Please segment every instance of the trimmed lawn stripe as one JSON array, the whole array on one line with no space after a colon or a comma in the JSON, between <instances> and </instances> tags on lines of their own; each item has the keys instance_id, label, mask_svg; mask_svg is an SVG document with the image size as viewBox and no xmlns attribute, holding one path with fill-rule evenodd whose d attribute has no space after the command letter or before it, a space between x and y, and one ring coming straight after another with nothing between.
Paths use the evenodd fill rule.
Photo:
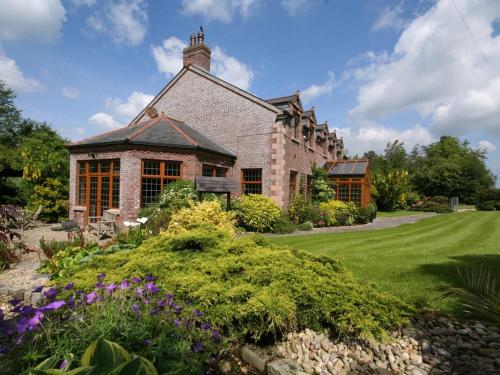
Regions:
<instances>
[{"instance_id":1,"label":"trimmed lawn stripe","mask_svg":"<svg viewBox=\"0 0 500 375\"><path fill-rule=\"evenodd\" d=\"M440 287L461 284L456 269L474 265L489 269L500 283L500 212L463 212L441 215L425 219L414 224L406 224L396 228L357 232L335 233L298 236L277 237L270 240L275 243L287 245L314 253L342 257L349 268L358 279L375 283L380 289L388 291L411 302L416 302L449 313L456 313L457 307L454 300L440 298Z\"/></svg>"}]
</instances>

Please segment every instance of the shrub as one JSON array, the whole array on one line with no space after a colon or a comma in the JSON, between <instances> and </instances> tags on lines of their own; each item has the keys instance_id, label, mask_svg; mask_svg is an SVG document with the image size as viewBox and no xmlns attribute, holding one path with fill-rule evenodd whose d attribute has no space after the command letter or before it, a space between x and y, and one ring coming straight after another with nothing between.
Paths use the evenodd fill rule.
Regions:
<instances>
[{"instance_id":1,"label":"shrub","mask_svg":"<svg viewBox=\"0 0 500 375\"><path fill-rule=\"evenodd\" d=\"M33 195L30 199L28 208L32 211L36 211L40 204L44 206L42 213L40 215L40 220L51 222L58 222L65 219L67 217L68 207L68 185L67 183L56 178L49 178L41 185L35 185Z\"/></svg>"},{"instance_id":2,"label":"shrub","mask_svg":"<svg viewBox=\"0 0 500 375\"><path fill-rule=\"evenodd\" d=\"M301 224L300 223L297 227L297 230L304 231L309 231L313 229L314 227L313 223L309 222L305 222Z\"/></svg>"},{"instance_id":3,"label":"shrub","mask_svg":"<svg viewBox=\"0 0 500 375\"><path fill-rule=\"evenodd\" d=\"M318 167L315 165L312 169L312 201L316 204L328 201L335 198L335 193L333 189L330 184L328 177L324 168Z\"/></svg>"},{"instance_id":4,"label":"shrub","mask_svg":"<svg viewBox=\"0 0 500 375\"><path fill-rule=\"evenodd\" d=\"M244 228L251 231L260 232L267 232L271 231L274 225L280 220L281 212L279 208L271 198L258 194L250 194L243 196L235 207L236 214L239 224Z\"/></svg>"},{"instance_id":5,"label":"shrub","mask_svg":"<svg viewBox=\"0 0 500 375\"><path fill-rule=\"evenodd\" d=\"M172 237L162 236L151 238L134 251L127 254L119 253L97 258L84 269L78 271L74 276L77 287L86 289L93 285L95 272L110 272L109 281L117 283L132 272L142 275L150 274L158 277L157 284L167 290L176 290L179 298L192 301L193 307L205 311L206 319L233 338L261 340L301 328L309 327L313 329L329 328L338 334L350 334L365 337L386 337L386 331L406 323L411 310L408 306L390 295L376 291L371 286L358 283L338 259L324 256L319 257L287 247L271 245L262 237L248 236L238 239L221 235L215 245L206 247L201 251L172 251Z\"/></svg>"},{"instance_id":6,"label":"shrub","mask_svg":"<svg viewBox=\"0 0 500 375\"><path fill-rule=\"evenodd\" d=\"M314 208L310 200L306 199L304 196L297 194L292 199L288 207L288 214L291 221L296 224L305 223L303 222L310 221L314 216L313 212Z\"/></svg>"},{"instance_id":7,"label":"shrub","mask_svg":"<svg viewBox=\"0 0 500 375\"><path fill-rule=\"evenodd\" d=\"M73 281L60 288L52 288L45 292L49 303L38 308L14 301L14 310L18 315L8 320L0 320L1 332L5 333L0 336L0 346L3 352L7 351L12 358L17 360L15 364L17 368L7 373L19 373L42 358L51 357L46 361L60 363L65 359L71 367L71 359L82 355L89 344L102 337L112 340L126 349L150 358L160 373L179 374L202 374L209 358L217 353L221 344L221 333L206 318L205 314L187 301L172 294L172 290L162 290L151 275L141 278L128 276L114 283L106 283L105 274L99 274L95 285L95 272L92 283L86 291L75 290ZM132 371L123 374L137 373Z\"/></svg>"},{"instance_id":8,"label":"shrub","mask_svg":"<svg viewBox=\"0 0 500 375\"><path fill-rule=\"evenodd\" d=\"M372 182L372 194L376 202L379 209L386 211L392 211L396 209L405 209L407 196L410 190L409 189L410 180L408 171L404 170L395 170L397 171L390 172L384 175L374 175Z\"/></svg>"},{"instance_id":9,"label":"shrub","mask_svg":"<svg viewBox=\"0 0 500 375\"><path fill-rule=\"evenodd\" d=\"M182 208L186 208L191 206L192 202L196 202L198 199L194 185L193 181L185 180L177 180L165 186L158 200L158 207L163 210L169 210L170 212L174 212L179 210Z\"/></svg>"},{"instance_id":10,"label":"shrub","mask_svg":"<svg viewBox=\"0 0 500 375\"><path fill-rule=\"evenodd\" d=\"M354 217L354 222L360 224L366 224L370 222L371 220L372 212L371 208L367 207L368 208L359 207L356 211Z\"/></svg>"},{"instance_id":11,"label":"shrub","mask_svg":"<svg viewBox=\"0 0 500 375\"><path fill-rule=\"evenodd\" d=\"M416 211L428 212L445 213L454 212L448 205L448 201L446 197L436 196L438 197L427 197L420 201L415 204L412 209ZM445 204L441 203L445 201Z\"/></svg>"},{"instance_id":12,"label":"shrub","mask_svg":"<svg viewBox=\"0 0 500 375\"><path fill-rule=\"evenodd\" d=\"M372 222L376 219L377 213L377 206L375 202L371 202L368 206L368 207L370 210L370 222Z\"/></svg>"},{"instance_id":13,"label":"shrub","mask_svg":"<svg viewBox=\"0 0 500 375\"><path fill-rule=\"evenodd\" d=\"M183 233L178 234L171 238L171 247L172 251L202 251L215 246L220 237L214 236L213 233L220 234L222 232L218 232L216 227L212 226L207 226L203 227L199 227L190 231Z\"/></svg>"},{"instance_id":14,"label":"shrub","mask_svg":"<svg viewBox=\"0 0 500 375\"><path fill-rule=\"evenodd\" d=\"M323 210L327 213L326 222L326 226L345 225L352 225L354 222L354 215L356 211L356 206L352 203L346 203L342 201L336 200L331 200L331 201L320 203L319 208Z\"/></svg>"},{"instance_id":15,"label":"shrub","mask_svg":"<svg viewBox=\"0 0 500 375\"><path fill-rule=\"evenodd\" d=\"M292 233L296 230L296 225L289 220L286 216L282 216L278 222L273 226L272 232L278 234L283 234Z\"/></svg>"},{"instance_id":16,"label":"shrub","mask_svg":"<svg viewBox=\"0 0 500 375\"><path fill-rule=\"evenodd\" d=\"M484 201L476 204L476 209L482 211L493 211L497 210L497 208L498 202L494 201Z\"/></svg>"},{"instance_id":17,"label":"shrub","mask_svg":"<svg viewBox=\"0 0 500 375\"><path fill-rule=\"evenodd\" d=\"M229 212L223 210L218 202L214 201L203 201L205 202L193 203L190 206L182 209L172 215L166 234L175 234L184 233L191 229L201 226L208 225L212 225L229 234L235 234L235 222L233 213Z\"/></svg>"}]
</instances>

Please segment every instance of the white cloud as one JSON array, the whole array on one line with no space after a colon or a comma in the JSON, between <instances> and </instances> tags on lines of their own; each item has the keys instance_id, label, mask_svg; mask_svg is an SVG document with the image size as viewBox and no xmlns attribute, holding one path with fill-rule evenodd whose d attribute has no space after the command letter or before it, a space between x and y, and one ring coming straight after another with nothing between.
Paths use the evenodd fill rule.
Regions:
<instances>
[{"instance_id":1,"label":"white cloud","mask_svg":"<svg viewBox=\"0 0 500 375\"><path fill-rule=\"evenodd\" d=\"M0 40L17 40L30 39L46 41L53 41L58 37L63 24L66 20L65 9L60 0L47 0L43 1L37 0L24 0L20 1L4 0L0 0Z\"/></svg>"},{"instance_id":2,"label":"white cloud","mask_svg":"<svg viewBox=\"0 0 500 375\"><path fill-rule=\"evenodd\" d=\"M311 0L281 0L281 6L288 12L290 16L294 16L298 14L300 10L305 8L309 5L310 1Z\"/></svg>"},{"instance_id":3,"label":"white cloud","mask_svg":"<svg viewBox=\"0 0 500 375\"><path fill-rule=\"evenodd\" d=\"M300 97L303 102L308 103L320 96L325 95L331 94L333 90L335 81L335 76L333 72L328 72L329 77L327 81L322 84L313 84L307 88L303 91L301 93Z\"/></svg>"},{"instance_id":4,"label":"white cloud","mask_svg":"<svg viewBox=\"0 0 500 375\"><path fill-rule=\"evenodd\" d=\"M485 140L481 140L483 141L479 141L479 148L486 151L488 153L490 153L496 151L496 146L492 142Z\"/></svg>"},{"instance_id":5,"label":"white cloud","mask_svg":"<svg viewBox=\"0 0 500 375\"><path fill-rule=\"evenodd\" d=\"M173 76L179 72L183 65L183 61L182 50L188 45L181 40L175 37L169 37L159 46L153 46L152 50L157 66L159 72L164 73L168 76Z\"/></svg>"},{"instance_id":6,"label":"white cloud","mask_svg":"<svg viewBox=\"0 0 500 375\"><path fill-rule=\"evenodd\" d=\"M95 33L109 35L116 44L123 44L138 45L142 43L147 32L148 16L146 11L147 3L142 0L116 0L107 4L101 9L93 13L87 20L87 24Z\"/></svg>"},{"instance_id":7,"label":"white cloud","mask_svg":"<svg viewBox=\"0 0 500 375\"><path fill-rule=\"evenodd\" d=\"M222 79L244 90L248 90L254 75L251 69L245 64L235 58L225 54L217 45L212 51L212 73Z\"/></svg>"},{"instance_id":8,"label":"white cloud","mask_svg":"<svg viewBox=\"0 0 500 375\"><path fill-rule=\"evenodd\" d=\"M6 82L9 87L16 92L21 93L28 93L43 90L44 88L43 84L39 81L33 78L29 78L25 77L23 73L20 69L16 63L16 61L6 56L2 49L0 47L0 79Z\"/></svg>"},{"instance_id":9,"label":"white cloud","mask_svg":"<svg viewBox=\"0 0 500 375\"><path fill-rule=\"evenodd\" d=\"M384 126L370 122L366 122L356 128L342 128L336 129L338 136L343 136L346 148L348 149L351 156L357 154L360 156L367 151L372 150L381 153L385 148L388 142L396 140L403 141L408 151L414 146L428 144L434 140L427 129L419 124L407 129L398 129Z\"/></svg>"},{"instance_id":10,"label":"white cloud","mask_svg":"<svg viewBox=\"0 0 500 375\"><path fill-rule=\"evenodd\" d=\"M121 124L114 119L111 115L105 113L99 112L90 117L88 121L91 125L93 125L110 130L108 129L113 129L117 128L121 126Z\"/></svg>"},{"instance_id":11,"label":"white cloud","mask_svg":"<svg viewBox=\"0 0 500 375\"><path fill-rule=\"evenodd\" d=\"M61 89L61 94L65 97L69 99L78 99L80 95L80 94L79 90L73 87L71 87L63 86Z\"/></svg>"},{"instance_id":12,"label":"white cloud","mask_svg":"<svg viewBox=\"0 0 500 375\"><path fill-rule=\"evenodd\" d=\"M113 114L114 114L125 120L129 120L135 116L143 109L153 100L154 96L145 94L145 93L135 91L128 97L127 101L123 102L117 98L107 98L105 101L105 106L111 110Z\"/></svg>"},{"instance_id":13,"label":"white cloud","mask_svg":"<svg viewBox=\"0 0 500 375\"><path fill-rule=\"evenodd\" d=\"M246 18L250 16L260 1L261 0L183 0L181 6L181 10L184 14L191 15L199 15L208 20L220 21L227 23L232 22L236 14L238 14L244 18Z\"/></svg>"},{"instance_id":14,"label":"white cloud","mask_svg":"<svg viewBox=\"0 0 500 375\"><path fill-rule=\"evenodd\" d=\"M439 1L424 14L413 20L404 30L391 54L371 54L371 60L362 64L361 68L351 70L350 75L362 80L358 95L358 105L350 112L355 119L373 120L390 114L408 110L417 111L423 119L431 117L431 129L444 133L461 134L473 129L500 132L499 123L495 120L500 114L499 81L494 76L451 1ZM484 0L454 0L460 10L486 58L497 75L500 71L500 38L492 36L492 22L500 16L500 2Z\"/></svg>"},{"instance_id":15,"label":"white cloud","mask_svg":"<svg viewBox=\"0 0 500 375\"><path fill-rule=\"evenodd\" d=\"M245 90L249 90L254 75L253 71L245 64L237 59L228 55L219 47L215 46L212 50L211 57L211 73L228 82ZM167 77L171 77L179 72L183 65L182 50L188 45L181 40L175 37L169 37L159 46L153 46L152 51L157 65L158 71L164 73Z\"/></svg>"},{"instance_id":16,"label":"white cloud","mask_svg":"<svg viewBox=\"0 0 500 375\"><path fill-rule=\"evenodd\" d=\"M399 31L404 28L406 24L406 20L402 17L403 9L403 0L399 4L394 7L386 7L384 8L373 26L373 30L377 31L385 29L394 29Z\"/></svg>"}]
</instances>

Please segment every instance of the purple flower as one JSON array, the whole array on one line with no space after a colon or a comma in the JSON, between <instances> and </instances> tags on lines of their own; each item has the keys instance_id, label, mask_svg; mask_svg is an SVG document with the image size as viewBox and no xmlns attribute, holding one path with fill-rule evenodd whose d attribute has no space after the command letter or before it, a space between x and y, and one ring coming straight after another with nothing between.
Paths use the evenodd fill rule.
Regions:
<instances>
[{"instance_id":1,"label":"purple flower","mask_svg":"<svg viewBox=\"0 0 500 375\"><path fill-rule=\"evenodd\" d=\"M174 295L170 293L168 293L164 296L169 300L172 300L174 297Z\"/></svg>"},{"instance_id":2,"label":"purple flower","mask_svg":"<svg viewBox=\"0 0 500 375\"><path fill-rule=\"evenodd\" d=\"M58 292L56 288L51 288L49 289L43 293L46 298L49 299L53 299L57 296Z\"/></svg>"},{"instance_id":3,"label":"purple flower","mask_svg":"<svg viewBox=\"0 0 500 375\"><path fill-rule=\"evenodd\" d=\"M134 303L131 308L132 312L135 314L139 314L140 309L138 304L136 303Z\"/></svg>"},{"instance_id":4,"label":"purple flower","mask_svg":"<svg viewBox=\"0 0 500 375\"><path fill-rule=\"evenodd\" d=\"M145 339L143 343L144 343L145 346L150 346L152 344L152 340L150 339Z\"/></svg>"},{"instance_id":5,"label":"purple flower","mask_svg":"<svg viewBox=\"0 0 500 375\"><path fill-rule=\"evenodd\" d=\"M43 290L44 286L42 286L44 285L40 286L34 289L33 292L39 293Z\"/></svg>"},{"instance_id":6,"label":"purple flower","mask_svg":"<svg viewBox=\"0 0 500 375\"><path fill-rule=\"evenodd\" d=\"M68 304L69 308L73 308L75 305L75 298L73 294L72 296L70 296L68 300Z\"/></svg>"},{"instance_id":7,"label":"purple flower","mask_svg":"<svg viewBox=\"0 0 500 375\"><path fill-rule=\"evenodd\" d=\"M151 316L155 316L158 315L159 311L159 308L156 307L152 309L150 313Z\"/></svg>"},{"instance_id":8,"label":"purple flower","mask_svg":"<svg viewBox=\"0 0 500 375\"><path fill-rule=\"evenodd\" d=\"M203 315L204 314L200 311L196 309L194 310L193 311L193 315L197 317L202 317Z\"/></svg>"},{"instance_id":9,"label":"purple flower","mask_svg":"<svg viewBox=\"0 0 500 375\"><path fill-rule=\"evenodd\" d=\"M106 273L101 273L97 275L97 279L100 281L104 279L106 277Z\"/></svg>"},{"instance_id":10,"label":"purple flower","mask_svg":"<svg viewBox=\"0 0 500 375\"><path fill-rule=\"evenodd\" d=\"M199 353L204 351L204 346L202 342L197 342L197 343L193 345L192 350L195 353Z\"/></svg>"},{"instance_id":11,"label":"purple flower","mask_svg":"<svg viewBox=\"0 0 500 375\"><path fill-rule=\"evenodd\" d=\"M16 325L16 330L18 334L24 334L28 328L28 321L29 319L25 317L21 317L23 318L19 319Z\"/></svg>"},{"instance_id":12,"label":"purple flower","mask_svg":"<svg viewBox=\"0 0 500 375\"><path fill-rule=\"evenodd\" d=\"M174 322L175 326L179 327L181 324L182 323L181 320L177 319L176 319L172 322Z\"/></svg>"},{"instance_id":13,"label":"purple flower","mask_svg":"<svg viewBox=\"0 0 500 375\"><path fill-rule=\"evenodd\" d=\"M158 306L163 307L167 306L166 305L166 301L165 300L161 300L161 299L157 301Z\"/></svg>"},{"instance_id":14,"label":"purple flower","mask_svg":"<svg viewBox=\"0 0 500 375\"><path fill-rule=\"evenodd\" d=\"M201 325L201 329L207 331L211 329L211 324L209 323L202 323Z\"/></svg>"},{"instance_id":15,"label":"purple flower","mask_svg":"<svg viewBox=\"0 0 500 375\"><path fill-rule=\"evenodd\" d=\"M64 360L63 360L59 367L59 369L66 369L68 367L69 363L66 359Z\"/></svg>"},{"instance_id":16,"label":"purple flower","mask_svg":"<svg viewBox=\"0 0 500 375\"><path fill-rule=\"evenodd\" d=\"M37 310L34 317L28 320L28 326L30 331L32 331L36 329L38 325L40 325L44 317L43 312L39 310Z\"/></svg>"},{"instance_id":17,"label":"purple flower","mask_svg":"<svg viewBox=\"0 0 500 375\"><path fill-rule=\"evenodd\" d=\"M85 298L87 304L91 304L97 301L98 297L96 292L95 291L86 295Z\"/></svg>"},{"instance_id":18,"label":"purple flower","mask_svg":"<svg viewBox=\"0 0 500 375\"><path fill-rule=\"evenodd\" d=\"M120 285L120 289L125 289L129 288L130 284L131 283L127 280L125 279L121 281Z\"/></svg>"},{"instance_id":19,"label":"purple flower","mask_svg":"<svg viewBox=\"0 0 500 375\"><path fill-rule=\"evenodd\" d=\"M221 340L221 335L219 331L218 330L214 330L211 335L212 339L213 340L217 342Z\"/></svg>"},{"instance_id":20,"label":"purple flower","mask_svg":"<svg viewBox=\"0 0 500 375\"><path fill-rule=\"evenodd\" d=\"M8 301L13 307L15 307L22 301L17 299L13 299Z\"/></svg>"},{"instance_id":21,"label":"purple flower","mask_svg":"<svg viewBox=\"0 0 500 375\"><path fill-rule=\"evenodd\" d=\"M147 290L152 294L154 294L160 291L160 288L153 282L148 282L146 285Z\"/></svg>"},{"instance_id":22,"label":"purple flower","mask_svg":"<svg viewBox=\"0 0 500 375\"><path fill-rule=\"evenodd\" d=\"M136 283L140 283L141 281L141 279L137 277L134 276L132 279L133 282Z\"/></svg>"},{"instance_id":23,"label":"purple flower","mask_svg":"<svg viewBox=\"0 0 500 375\"><path fill-rule=\"evenodd\" d=\"M101 281L99 281L99 282L95 284L95 288L96 287L99 289L103 289L105 288L105 284Z\"/></svg>"},{"instance_id":24,"label":"purple flower","mask_svg":"<svg viewBox=\"0 0 500 375\"><path fill-rule=\"evenodd\" d=\"M109 284L106 288L108 293L111 295L117 288L116 284L113 283Z\"/></svg>"},{"instance_id":25,"label":"purple flower","mask_svg":"<svg viewBox=\"0 0 500 375\"><path fill-rule=\"evenodd\" d=\"M75 283L73 282L71 282L67 284L64 288L65 290L69 290L73 289Z\"/></svg>"},{"instance_id":26,"label":"purple flower","mask_svg":"<svg viewBox=\"0 0 500 375\"><path fill-rule=\"evenodd\" d=\"M146 275L145 278L146 281L150 282L155 281L155 277L148 275Z\"/></svg>"},{"instance_id":27,"label":"purple flower","mask_svg":"<svg viewBox=\"0 0 500 375\"><path fill-rule=\"evenodd\" d=\"M55 301L40 308L39 311L47 311L56 310L60 308L65 305L66 305L66 302L63 300L58 300L60 301Z\"/></svg>"},{"instance_id":28,"label":"purple flower","mask_svg":"<svg viewBox=\"0 0 500 375\"><path fill-rule=\"evenodd\" d=\"M182 311L183 309L184 308L179 306L175 308L175 312L176 314L180 314Z\"/></svg>"},{"instance_id":29,"label":"purple flower","mask_svg":"<svg viewBox=\"0 0 500 375\"><path fill-rule=\"evenodd\" d=\"M138 287L140 288L137 288L136 293L138 297L142 297L143 295L144 289L142 287Z\"/></svg>"}]
</instances>

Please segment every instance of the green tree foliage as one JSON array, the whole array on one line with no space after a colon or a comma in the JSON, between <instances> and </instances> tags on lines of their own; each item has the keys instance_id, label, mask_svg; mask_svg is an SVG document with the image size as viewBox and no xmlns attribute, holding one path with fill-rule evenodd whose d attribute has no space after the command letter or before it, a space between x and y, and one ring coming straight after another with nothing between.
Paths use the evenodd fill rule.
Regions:
<instances>
[{"instance_id":1,"label":"green tree foliage","mask_svg":"<svg viewBox=\"0 0 500 375\"><path fill-rule=\"evenodd\" d=\"M384 175L380 174L373 177L372 192L377 204L378 209L385 211L392 211L396 209L404 207L406 203L406 197L410 190L410 180L408 171L402 170L390 172Z\"/></svg>"},{"instance_id":2,"label":"green tree foliage","mask_svg":"<svg viewBox=\"0 0 500 375\"><path fill-rule=\"evenodd\" d=\"M35 192L35 187L54 183L47 180L56 178L62 184L67 185L69 177L69 155L64 146L66 142L62 137L47 124L23 118L21 112L14 104L15 95L4 82L0 80L0 203L13 203L21 205L29 204L31 206L36 203L32 200L40 198ZM49 206L58 205L58 200L67 200L67 188L64 192L60 189L57 191L63 194L54 201L48 202Z\"/></svg>"},{"instance_id":3,"label":"green tree foliage","mask_svg":"<svg viewBox=\"0 0 500 375\"><path fill-rule=\"evenodd\" d=\"M330 184L328 177L324 168L320 168L315 165L312 168L312 202L315 203L325 202L335 198L335 193L333 189Z\"/></svg>"},{"instance_id":4,"label":"green tree foliage","mask_svg":"<svg viewBox=\"0 0 500 375\"><path fill-rule=\"evenodd\" d=\"M449 197L456 196L466 203L473 203L476 195L486 188L494 186L495 178L485 165L486 156L484 151L472 149L467 141L461 142L458 138L449 136L442 136L439 141L426 146L421 147L421 152L412 163L413 168L412 182L418 191L427 196L443 195Z\"/></svg>"}]
</instances>

